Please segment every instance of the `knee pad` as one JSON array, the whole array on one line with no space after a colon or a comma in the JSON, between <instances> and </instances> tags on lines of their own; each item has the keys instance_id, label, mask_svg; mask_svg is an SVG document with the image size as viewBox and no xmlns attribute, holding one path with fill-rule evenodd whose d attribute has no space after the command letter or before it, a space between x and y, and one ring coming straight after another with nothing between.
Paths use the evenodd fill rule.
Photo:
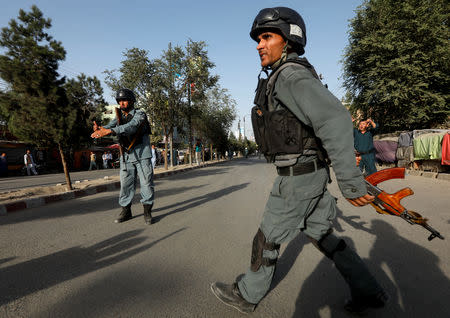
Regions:
<instances>
[{"instance_id":1,"label":"knee pad","mask_svg":"<svg viewBox=\"0 0 450 318\"><path fill-rule=\"evenodd\" d=\"M251 260L251 264L250 269L254 272L258 271L261 265L268 266L273 266L277 263L277 259L272 259L263 257L263 251L266 250L272 251L275 250L279 250L280 245L272 242L267 242L264 233L259 229L255 236L253 240Z\"/></svg>"},{"instance_id":2,"label":"knee pad","mask_svg":"<svg viewBox=\"0 0 450 318\"><path fill-rule=\"evenodd\" d=\"M318 244L317 244L319 248L328 258L333 259L334 254L339 251L343 251L347 246L347 245L344 240L340 239L332 234L332 230L330 229L318 242Z\"/></svg>"}]
</instances>

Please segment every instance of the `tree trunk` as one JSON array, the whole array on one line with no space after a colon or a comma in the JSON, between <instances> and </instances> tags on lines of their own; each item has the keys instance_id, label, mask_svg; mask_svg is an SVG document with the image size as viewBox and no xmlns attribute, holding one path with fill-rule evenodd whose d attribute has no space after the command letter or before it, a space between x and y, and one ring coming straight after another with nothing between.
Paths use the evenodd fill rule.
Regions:
<instances>
[{"instance_id":1,"label":"tree trunk","mask_svg":"<svg viewBox=\"0 0 450 318\"><path fill-rule=\"evenodd\" d=\"M213 146L211 142L210 144L210 157L211 163L213 160Z\"/></svg>"},{"instance_id":2,"label":"tree trunk","mask_svg":"<svg viewBox=\"0 0 450 318\"><path fill-rule=\"evenodd\" d=\"M73 190L73 188L71 182L70 175L68 170L66 161L64 153L62 147L58 143L58 147L60 154L63 167L66 181L66 190L69 191Z\"/></svg>"},{"instance_id":3,"label":"tree trunk","mask_svg":"<svg viewBox=\"0 0 450 318\"><path fill-rule=\"evenodd\" d=\"M205 149L202 143L201 151L202 163L205 163Z\"/></svg>"},{"instance_id":4,"label":"tree trunk","mask_svg":"<svg viewBox=\"0 0 450 318\"><path fill-rule=\"evenodd\" d=\"M170 132L169 136L170 146L170 167L173 167L174 166L173 162L174 164L173 149L173 132L174 131Z\"/></svg>"},{"instance_id":5,"label":"tree trunk","mask_svg":"<svg viewBox=\"0 0 450 318\"><path fill-rule=\"evenodd\" d=\"M168 170L168 161L167 159L168 155L167 157L168 151L168 136L166 133L165 138L165 144L164 148L165 146L164 157L164 169L167 170Z\"/></svg>"}]
</instances>

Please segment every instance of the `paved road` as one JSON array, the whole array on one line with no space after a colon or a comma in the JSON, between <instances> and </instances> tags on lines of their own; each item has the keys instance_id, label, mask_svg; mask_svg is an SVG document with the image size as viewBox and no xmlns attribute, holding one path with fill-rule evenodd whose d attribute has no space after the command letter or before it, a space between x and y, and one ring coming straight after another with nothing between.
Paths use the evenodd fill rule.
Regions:
<instances>
[{"instance_id":1,"label":"paved road","mask_svg":"<svg viewBox=\"0 0 450 318\"><path fill-rule=\"evenodd\" d=\"M59 183L64 183L66 182L64 173L56 173L52 174L48 174L28 176L17 176L5 178L0 178L0 191L4 191L20 189L31 187L46 186L53 186ZM102 178L105 176L115 176L119 175L119 169L103 169L101 170L84 171L76 172L71 172L70 174L72 182Z\"/></svg>"},{"instance_id":2,"label":"paved road","mask_svg":"<svg viewBox=\"0 0 450 318\"><path fill-rule=\"evenodd\" d=\"M268 193L275 175L272 167L256 159L233 161L180 174L157 180L156 224L145 227L140 204L133 205L134 219L119 225L112 222L119 212L116 190L0 216L0 317L243 317L240 313L220 303L210 292L209 284L217 280L230 282L245 270L249 264L252 238L257 229ZM357 208L351 206L340 196L335 182L330 185L330 191L338 198L339 216L335 224L336 231L358 250L376 276L392 296L391 306L366 317L450 317L450 309L447 303L450 298L450 260L448 242L450 238L449 182L409 176L404 180L389 181L384 186L389 192L409 184L417 194L404 200L404 205L429 216L431 222L448 240L427 242L427 232L418 226L411 226L399 218L377 215L371 207ZM323 257L302 235L282 248L272 289L259 305L252 317L313 317L334 318L347 317L341 306L349 294L343 281L329 260Z\"/></svg>"},{"instance_id":3,"label":"paved road","mask_svg":"<svg viewBox=\"0 0 450 318\"><path fill-rule=\"evenodd\" d=\"M48 186L53 186L59 183L64 183L66 182L64 173L56 173L52 174L48 174L27 176L17 176L5 178L0 178L0 191L4 191L20 189L31 187ZM119 169L99 169L99 170L72 172L71 171L70 176L72 182L78 181L98 179L107 176L119 176ZM157 166L155 171L164 171L162 166Z\"/></svg>"}]
</instances>

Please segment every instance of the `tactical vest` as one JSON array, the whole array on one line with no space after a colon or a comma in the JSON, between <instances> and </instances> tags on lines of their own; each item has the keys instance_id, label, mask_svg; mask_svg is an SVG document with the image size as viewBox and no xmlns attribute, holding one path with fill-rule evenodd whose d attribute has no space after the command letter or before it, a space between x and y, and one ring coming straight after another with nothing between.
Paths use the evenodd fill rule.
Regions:
<instances>
[{"instance_id":1,"label":"tactical vest","mask_svg":"<svg viewBox=\"0 0 450 318\"><path fill-rule=\"evenodd\" d=\"M323 160L327 157L325 151L321 146L320 140L315 136L312 128L304 124L284 105L279 109L274 109L273 92L276 80L280 72L285 68L292 65L299 67L305 67L312 73L315 78L319 79L312 65L303 57L298 59L288 60L282 64L266 78L262 78L258 77L258 84L254 101L255 106L252 108L251 115L255 139L261 152L265 155L269 162L274 162L276 155L296 154L303 155L307 149L309 154L317 154L319 159Z\"/></svg>"},{"instance_id":2,"label":"tactical vest","mask_svg":"<svg viewBox=\"0 0 450 318\"><path fill-rule=\"evenodd\" d=\"M123 135L119 136L119 144L128 152L134 147L142 143L143 141L143 136L146 134L150 134L151 130L150 129L150 125L148 121L146 114L145 119L143 123L138 127L138 129L134 135L128 136ZM120 111L120 125L126 124L133 119L133 115L129 114L126 116Z\"/></svg>"}]
</instances>

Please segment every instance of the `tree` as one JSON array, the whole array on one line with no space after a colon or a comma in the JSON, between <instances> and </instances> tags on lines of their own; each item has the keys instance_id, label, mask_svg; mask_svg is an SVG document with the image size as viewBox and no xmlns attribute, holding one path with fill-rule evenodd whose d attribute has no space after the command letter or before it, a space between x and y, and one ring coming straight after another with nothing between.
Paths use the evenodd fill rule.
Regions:
<instances>
[{"instance_id":1,"label":"tree","mask_svg":"<svg viewBox=\"0 0 450 318\"><path fill-rule=\"evenodd\" d=\"M42 13L37 6L32 6L28 13L21 9L17 21L13 19L9 22L9 27L2 28L0 39L0 45L6 49L5 54L0 56L0 76L8 85L8 89L0 94L0 106L3 114L8 114L8 126L12 133L24 141L41 146L49 146L54 145L58 147L66 177L67 189L72 190L70 178L63 149L70 138L70 134L75 122L77 109L70 107L64 87L65 79L60 77L57 71L59 62L65 59L65 51L61 43L55 40L45 31L51 27L51 20L44 18Z\"/></svg>"},{"instance_id":2,"label":"tree","mask_svg":"<svg viewBox=\"0 0 450 318\"><path fill-rule=\"evenodd\" d=\"M367 0L356 10L356 17L350 21L349 44L344 53L344 86L348 89L352 105L351 112L361 111L364 117L373 117L380 125L381 130L387 132L435 127L446 121L449 115L450 57L449 32L449 6L445 0L406 0L402 1L388 0Z\"/></svg>"},{"instance_id":3,"label":"tree","mask_svg":"<svg viewBox=\"0 0 450 318\"><path fill-rule=\"evenodd\" d=\"M86 145L91 144L92 140L90 137L92 130L92 124L94 120L100 124L102 114L105 110L106 102L103 97L103 90L100 81L95 77L89 77L84 74L80 74L76 79L69 79L65 85L66 94L69 102L69 107L77 110L76 115L76 123L71 132L69 144L74 148L80 147L82 145Z\"/></svg>"},{"instance_id":4,"label":"tree","mask_svg":"<svg viewBox=\"0 0 450 318\"><path fill-rule=\"evenodd\" d=\"M201 117L202 112L201 107L205 103L201 103L205 100L207 90L212 87L218 82L219 78L218 76L212 76L209 71L216 65L209 59L206 47L206 43L202 41L196 42L189 39L186 45L185 75L185 79L188 84L188 108L185 112L187 119L189 146L189 153L193 153L192 145L193 135L192 129L197 127L192 126L192 118ZM190 155L190 163L192 163L192 158Z\"/></svg>"},{"instance_id":5,"label":"tree","mask_svg":"<svg viewBox=\"0 0 450 318\"><path fill-rule=\"evenodd\" d=\"M135 91L137 96L137 105L145 110L149 115L153 128L157 127L161 129L166 141L165 166L167 170L167 143L173 139L173 131L176 126L181 133L185 126L190 127L191 118L196 115L202 100L204 100L206 90L217 82L217 76L211 76L209 72L214 65L208 58L205 43L188 40L185 48L178 46L173 47L169 42L167 50L162 52L161 57L150 61L147 51L135 48L128 50L124 53L125 58L119 70L105 71L107 85L116 91L119 87L126 87Z\"/></svg>"},{"instance_id":6,"label":"tree","mask_svg":"<svg viewBox=\"0 0 450 318\"><path fill-rule=\"evenodd\" d=\"M121 67L117 70L104 70L105 75L106 73L105 82L110 88L114 92L118 91L121 88L127 88L133 91L136 96L138 106L146 107L144 100L148 93L154 71L153 65L148 56L149 52L145 50L137 48L131 48L123 52L124 59L121 63Z\"/></svg>"},{"instance_id":7,"label":"tree","mask_svg":"<svg viewBox=\"0 0 450 318\"><path fill-rule=\"evenodd\" d=\"M172 47L170 42L167 50L163 52L160 58L153 60L155 68L155 72L150 90L149 98L151 101L151 114L158 122L165 138L164 165L165 169L168 169L168 165L167 154L169 153L168 144L170 142L171 165L173 162L173 134L175 127L179 127L179 131L182 132L183 122L183 110L185 110L186 83L183 77L185 53L183 49L179 46Z\"/></svg>"},{"instance_id":8,"label":"tree","mask_svg":"<svg viewBox=\"0 0 450 318\"><path fill-rule=\"evenodd\" d=\"M226 89L222 89L217 84L206 92L206 97L201 108L201 114L195 118L193 123L196 128L196 132L204 139L209 142L211 154L213 153L213 145L217 148L216 153L224 153L228 148L228 142L227 137L233 121L236 117L236 111L235 107L236 103L228 93Z\"/></svg>"}]
</instances>

